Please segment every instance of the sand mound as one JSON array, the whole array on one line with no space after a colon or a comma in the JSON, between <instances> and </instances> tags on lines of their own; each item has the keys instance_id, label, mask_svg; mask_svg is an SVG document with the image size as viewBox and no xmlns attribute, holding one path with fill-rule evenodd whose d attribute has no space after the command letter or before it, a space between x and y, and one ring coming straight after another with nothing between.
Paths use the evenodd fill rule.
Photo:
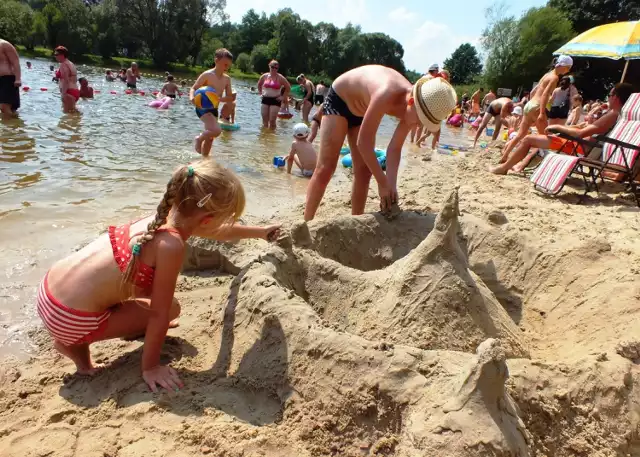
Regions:
<instances>
[{"instance_id":1,"label":"sand mound","mask_svg":"<svg viewBox=\"0 0 640 457\"><path fill-rule=\"evenodd\" d=\"M327 323L337 330L358 334L369 339L384 339L393 343L406 344L425 349L445 349L471 352L487 337L500 338L508 357L528 357L528 352L520 331L492 293L468 267L467 258L458 244L458 193L454 190L446 201L427 237L410 253L381 270L363 271L356 268L362 264L368 270L367 253L380 254L376 251L377 239L368 239L366 221L360 221L351 225L344 235L336 231L334 226L327 230L315 228L315 238L300 225L293 230L293 248L282 261L276 260L275 278L310 304ZM325 255L335 254L339 259L342 255L326 246L342 246L345 239L353 239L361 255L350 257L354 269L317 255L307 247L320 246ZM398 233L398 241L402 241L402 235Z\"/></svg>"}]
</instances>

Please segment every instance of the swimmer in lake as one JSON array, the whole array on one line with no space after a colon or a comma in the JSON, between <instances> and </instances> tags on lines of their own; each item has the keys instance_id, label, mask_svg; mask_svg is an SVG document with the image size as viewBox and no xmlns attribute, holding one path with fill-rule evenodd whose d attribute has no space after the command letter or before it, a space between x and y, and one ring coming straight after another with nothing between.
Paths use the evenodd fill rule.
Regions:
<instances>
[{"instance_id":1,"label":"swimmer in lake","mask_svg":"<svg viewBox=\"0 0 640 457\"><path fill-rule=\"evenodd\" d=\"M285 77L278 72L279 63L273 59L269 64L269 72L262 75L258 83L258 93L262 96L261 101L261 112L263 128L275 129L278 113L282 107L286 105L288 111L288 99L291 88L290 84ZM283 92L280 91L284 88Z\"/></svg>"},{"instance_id":2,"label":"swimmer in lake","mask_svg":"<svg viewBox=\"0 0 640 457\"><path fill-rule=\"evenodd\" d=\"M300 74L296 79L303 91L303 97L301 105L302 114L303 122L309 123L309 115L312 108L315 95L314 94L314 86L312 82L306 78L304 74Z\"/></svg>"},{"instance_id":3,"label":"swimmer in lake","mask_svg":"<svg viewBox=\"0 0 640 457\"><path fill-rule=\"evenodd\" d=\"M189 98L193 104L195 91L201 87L208 86L213 88L218 95L220 103L232 102L233 98L231 86L231 79L227 73L233 62L233 55L226 48L221 48L216 50L214 59L215 67L202 73L191 88ZM194 145L195 151L205 156L209 156L214 138L219 136L222 130L218 123L218 107L210 109L202 109L196 108L196 113L204 125L205 129L202 133L195 138Z\"/></svg>"},{"instance_id":4,"label":"swimmer in lake","mask_svg":"<svg viewBox=\"0 0 640 457\"><path fill-rule=\"evenodd\" d=\"M77 70L75 66L68 58L68 51L66 47L62 46L55 47L54 53L56 60L61 64L58 71L59 75L59 81L58 83L60 90L63 106L63 111L66 113L76 112L76 104L80 97L80 90L78 89Z\"/></svg>"},{"instance_id":5,"label":"swimmer in lake","mask_svg":"<svg viewBox=\"0 0 640 457\"><path fill-rule=\"evenodd\" d=\"M94 98L94 90L91 86L90 88L87 78L81 77L78 81L80 85L80 89L79 90L81 99L82 98Z\"/></svg>"},{"instance_id":6,"label":"swimmer in lake","mask_svg":"<svg viewBox=\"0 0 640 457\"><path fill-rule=\"evenodd\" d=\"M126 70L126 78L127 88L135 90L137 87L137 81L141 78L141 74L139 70L138 66L136 62L132 62L130 68Z\"/></svg>"},{"instance_id":7,"label":"swimmer in lake","mask_svg":"<svg viewBox=\"0 0 640 457\"><path fill-rule=\"evenodd\" d=\"M414 86L401 74L393 69L378 65L366 65L351 70L338 77L330 88L323 105L322 128L320 132L320 148L317 166L308 188L304 215L306 222L313 219L336 167L344 141L348 138L353 163L352 214L357 215L364 212L371 176L377 181L380 206L383 211L389 211L398 200L397 187L397 178L402 147L412 127L420 122L429 131L439 131L441 121L445 119L456 105L457 97L455 91L447 81L441 78L420 78ZM399 119L387 149L387 173L382 170L375 153L376 135L385 114Z\"/></svg>"},{"instance_id":8,"label":"swimmer in lake","mask_svg":"<svg viewBox=\"0 0 640 457\"><path fill-rule=\"evenodd\" d=\"M116 78L113 74L111 70L107 70L106 72L105 79L107 82L112 82L116 80Z\"/></svg>"},{"instance_id":9,"label":"swimmer in lake","mask_svg":"<svg viewBox=\"0 0 640 457\"><path fill-rule=\"evenodd\" d=\"M313 146L308 140L308 138L310 131L309 127L303 123L299 123L294 126L293 132L294 140L291 146L289 155L287 159L287 172L291 174L292 165L295 162L304 177L310 177L313 175L317 161L317 155Z\"/></svg>"},{"instance_id":10,"label":"swimmer in lake","mask_svg":"<svg viewBox=\"0 0 640 457\"><path fill-rule=\"evenodd\" d=\"M163 86L157 98L161 98L165 96L169 97L175 100L179 92L179 87L175 84L173 75L167 75L167 82Z\"/></svg>"},{"instance_id":11,"label":"swimmer in lake","mask_svg":"<svg viewBox=\"0 0 640 457\"><path fill-rule=\"evenodd\" d=\"M4 118L13 117L20 106L20 95L19 88L21 85L21 71L18 53L14 46L6 40L0 39L0 114Z\"/></svg>"},{"instance_id":12,"label":"swimmer in lake","mask_svg":"<svg viewBox=\"0 0 640 457\"><path fill-rule=\"evenodd\" d=\"M557 87L560 77L568 73L573 65L573 61L570 56L562 55L557 58L553 64L553 69L543 76L539 83L535 87L530 95L530 99L524 107L523 112L523 120L516 136L506 144L503 150L502 155L501 163L506 161L514 147L528 135L530 127L535 123L538 134L543 135L547 126L546 106L553 92Z\"/></svg>"}]
</instances>

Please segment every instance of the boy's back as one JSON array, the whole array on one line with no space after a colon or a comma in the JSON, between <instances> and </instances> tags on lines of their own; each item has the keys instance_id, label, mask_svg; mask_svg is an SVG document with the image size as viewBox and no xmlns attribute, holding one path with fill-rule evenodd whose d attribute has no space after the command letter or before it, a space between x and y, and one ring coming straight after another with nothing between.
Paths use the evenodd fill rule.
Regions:
<instances>
[{"instance_id":1,"label":"boy's back","mask_svg":"<svg viewBox=\"0 0 640 457\"><path fill-rule=\"evenodd\" d=\"M305 140L301 140L295 139L292 144L292 150L299 160L299 164L304 171L312 171L316 168L317 156L314 146L310 143Z\"/></svg>"}]
</instances>

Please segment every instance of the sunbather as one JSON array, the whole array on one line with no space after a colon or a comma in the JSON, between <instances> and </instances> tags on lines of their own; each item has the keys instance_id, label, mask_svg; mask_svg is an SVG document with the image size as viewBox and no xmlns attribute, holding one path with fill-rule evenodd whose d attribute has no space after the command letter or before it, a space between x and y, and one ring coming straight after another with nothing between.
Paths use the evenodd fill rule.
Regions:
<instances>
[{"instance_id":1,"label":"sunbather","mask_svg":"<svg viewBox=\"0 0 640 457\"><path fill-rule=\"evenodd\" d=\"M490 168L489 171L495 174L505 174L517 164L513 171L521 172L529 161L523 159L529 154L530 148L541 148L570 153L575 150L583 154L582 146L573 141L563 139L552 134L561 133L579 138L586 138L596 135L606 134L615 126L621 110L633 91L632 86L626 83L619 83L611 90L608 101L609 111L594 122L583 127L559 125L550 126L545 129L546 135L527 135L517 148L512 151L505 163Z\"/></svg>"}]
</instances>

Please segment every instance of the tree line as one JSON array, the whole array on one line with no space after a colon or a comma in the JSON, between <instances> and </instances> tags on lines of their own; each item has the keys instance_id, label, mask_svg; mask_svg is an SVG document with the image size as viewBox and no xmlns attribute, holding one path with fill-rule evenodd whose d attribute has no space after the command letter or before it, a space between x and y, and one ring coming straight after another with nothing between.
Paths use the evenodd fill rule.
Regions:
<instances>
[{"instance_id":1,"label":"tree line","mask_svg":"<svg viewBox=\"0 0 640 457\"><path fill-rule=\"evenodd\" d=\"M270 15L250 10L244 15L240 23L230 23L224 11L226 0L90 0L3 0L0 4L0 35L11 42L31 48L44 45L52 48L63 43L74 55L96 54L108 59L114 56L150 59L159 67L175 62L190 65L212 65L215 48L226 47L236 56L236 64L242 72L262 72L267 70L268 60L279 59L281 72L288 74L306 73L331 79L353 67L369 63L385 64L407 75L403 60L404 50L399 42L382 33L363 33L360 27L352 24L339 28L329 23L312 24L287 8Z\"/></svg>"},{"instance_id":2,"label":"tree line","mask_svg":"<svg viewBox=\"0 0 640 457\"><path fill-rule=\"evenodd\" d=\"M225 12L226 0L1 0L0 5L0 37L27 47L64 45L75 55L92 53L107 58L118 56L152 60L157 67L164 67L173 62L185 64L211 66L215 49L226 46L236 57L235 64L243 72L264 72L273 57L280 62L280 71L290 77L302 73L314 76L314 80L332 79L352 68L372 62L397 69L413 82L423 73L406 69L403 59L405 51L399 42L382 33L363 33L359 25L347 24L343 29L323 22L314 25L287 8L270 15L249 10L238 24L230 22ZM636 0L550 0L547 6L529 9L520 17L504 14L509 9L500 4L487 12L487 25L480 42L484 55L484 64L476 48L468 43L462 44L444 63L455 85L473 83L494 89L504 87L519 91L530 89L549 66L553 52L576 35L595 26L612 22L640 19L640 3ZM576 59L573 71L585 96L594 98L603 96L606 89L619 80L624 63L607 59ZM627 80L640 80L640 62L631 62Z\"/></svg>"}]
</instances>

